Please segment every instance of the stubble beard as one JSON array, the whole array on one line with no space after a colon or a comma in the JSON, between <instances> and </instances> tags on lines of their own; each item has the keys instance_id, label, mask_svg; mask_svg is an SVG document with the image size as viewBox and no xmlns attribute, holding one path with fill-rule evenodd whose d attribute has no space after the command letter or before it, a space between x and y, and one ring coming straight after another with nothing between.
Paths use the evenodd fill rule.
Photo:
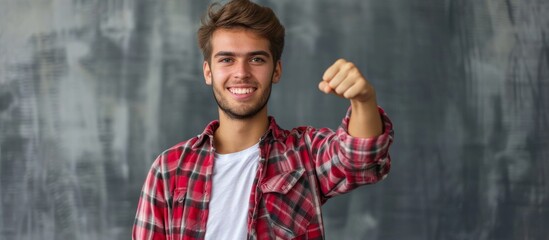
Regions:
<instances>
[{"instance_id":1,"label":"stubble beard","mask_svg":"<svg viewBox=\"0 0 549 240\"><path fill-rule=\"evenodd\" d=\"M243 120L250 119L257 115L261 111L265 108L270 98L272 87L272 76L274 75L274 71L271 77L271 83L270 83L266 93L262 95L258 102L253 105L249 107L245 107L243 110L239 111L238 107L230 107L227 99L223 99L222 94L217 92L214 85L212 83L212 89L215 100L218 106L229 118L239 120ZM212 82L215 82L213 78L212 76Z\"/></svg>"}]
</instances>

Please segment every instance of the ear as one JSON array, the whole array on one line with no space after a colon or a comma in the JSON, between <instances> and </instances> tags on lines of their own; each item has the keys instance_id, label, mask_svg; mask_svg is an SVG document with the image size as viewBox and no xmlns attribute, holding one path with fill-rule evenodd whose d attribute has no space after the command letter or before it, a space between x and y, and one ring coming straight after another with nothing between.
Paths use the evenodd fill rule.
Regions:
<instances>
[{"instance_id":1,"label":"ear","mask_svg":"<svg viewBox=\"0 0 549 240\"><path fill-rule=\"evenodd\" d=\"M203 64L203 71L205 82L208 85L212 85L212 74L211 69L207 61L204 61Z\"/></svg>"},{"instance_id":2,"label":"ear","mask_svg":"<svg viewBox=\"0 0 549 240\"><path fill-rule=\"evenodd\" d=\"M281 60L278 60L275 65L275 69L274 70L272 82L274 83L278 83L280 80L282 72L282 65Z\"/></svg>"}]
</instances>

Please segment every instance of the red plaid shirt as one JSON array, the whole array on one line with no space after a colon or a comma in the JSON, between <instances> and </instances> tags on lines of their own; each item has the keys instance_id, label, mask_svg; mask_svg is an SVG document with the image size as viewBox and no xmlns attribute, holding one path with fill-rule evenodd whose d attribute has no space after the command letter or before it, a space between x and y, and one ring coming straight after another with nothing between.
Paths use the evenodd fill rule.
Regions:
<instances>
[{"instance_id":1,"label":"red plaid shirt","mask_svg":"<svg viewBox=\"0 0 549 240\"><path fill-rule=\"evenodd\" d=\"M324 232L321 211L321 206L329 198L349 191L361 185L374 183L384 178L390 169L390 159L388 151L393 135L392 124L382 109L378 108L384 122L384 132L376 137L364 139L351 137L346 131L350 114L350 109L337 131L326 128L316 129L309 127L298 127L290 131L279 128L273 117L269 117L270 126L259 142L260 158L252 190L248 212L248 239L324 239ZM133 239L170 239L204 239L208 214L208 206L211 194L214 159L213 135L219 124L217 120L209 124L201 135L176 145L162 153L154 162L144 184L139 202L133 230Z\"/></svg>"}]
</instances>

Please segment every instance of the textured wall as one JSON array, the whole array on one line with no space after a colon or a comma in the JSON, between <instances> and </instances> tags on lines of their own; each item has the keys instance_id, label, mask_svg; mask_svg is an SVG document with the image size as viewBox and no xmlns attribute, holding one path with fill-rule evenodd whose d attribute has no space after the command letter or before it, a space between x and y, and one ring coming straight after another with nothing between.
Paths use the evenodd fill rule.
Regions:
<instances>
[{"instance_id":1,"label":"textured wall","mask_svg":"<svg viewBox=\"0 0 549 240\"><path fill-rule=\"evenodd\" d=\"M339 56L354 61L377 88L379 101L394 120L396 137L392 151L393 169L388 179L379 184L360 188L354 192L331 200L324 208L328 239L545 239L549 234L549 74L549 2L544 0L387 0L383 1L363 0L274 0L261 2L273 7L287 28L287 46L283 57L284 71L282 82L274 87L269 110L284 128L302 125L337 127L348 102L318 93L316 86L325 68ZM200 132L205 124L216 117L216 105L202 79L200 54L196 46L195 35L200 16L207 5L206 1L174 0L0 0L0 239L128 239L141 185L153 158L165 149Z\"/></svg>"}]
</instances>

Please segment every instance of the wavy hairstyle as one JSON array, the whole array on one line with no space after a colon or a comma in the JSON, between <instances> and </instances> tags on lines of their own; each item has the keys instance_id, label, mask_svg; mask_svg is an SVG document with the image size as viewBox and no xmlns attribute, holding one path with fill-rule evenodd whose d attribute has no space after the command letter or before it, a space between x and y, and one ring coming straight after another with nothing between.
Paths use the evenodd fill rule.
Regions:
<instances>
[{"instance_id":1,"label":"wavy hairstyle","mask_svg":"<svg viewBox=\"0 0 549 240\"><path fill-rule=\"evenodd\" d=\"M248 0L232 0L222 6L218 3L214 3L210 5L207 12L202 19L202 24L198 31L198 43L203 55L205 61L210 62L212 52L211 39L213 34L217 29L222 28L228 29L241 28L251 31L268 40L270 44L270 50L275 63L281 58L284 45L285 29L274 13L270 8L261 6Z\"/></svg>"}]
</instances>

